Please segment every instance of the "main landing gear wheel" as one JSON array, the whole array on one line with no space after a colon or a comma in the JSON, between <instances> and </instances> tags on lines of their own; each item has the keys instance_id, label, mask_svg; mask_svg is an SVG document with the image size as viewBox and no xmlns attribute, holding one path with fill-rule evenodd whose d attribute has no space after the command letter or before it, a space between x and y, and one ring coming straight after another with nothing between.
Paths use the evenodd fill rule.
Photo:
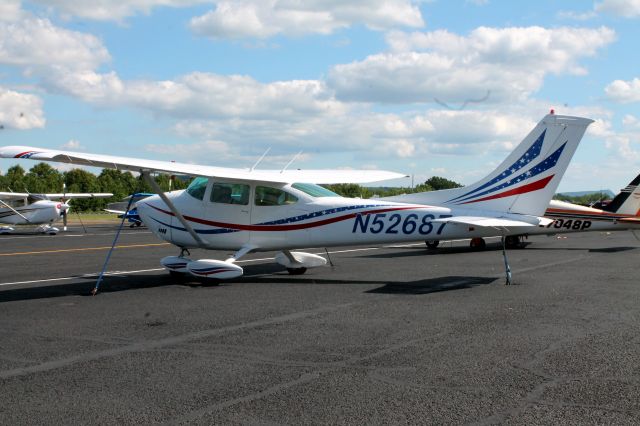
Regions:
<instances>
[{"instance_id":1,"label":"main landing gear wheel","mask_svg":"<svg viewBox=\"0 0 640 426\"><path fill-rule=\"evenodd\" d=\"M286 268L289 274L292 275L303 275L307 270L307 268L306 267L303 267L299 268Z\"/></svg>"},{"instance_id":2,"label":"main landing gear wheel","mask_svg":"<svg viewBox=\"0 0 640 426\"><path fill-rule=\"evenodd\" d=\"M519 236L515 235L517 236L506 236L505 239L505 244L506 248L510 249L514 249L522 247L522 244Z\"/></svg>"},{"instance_id":3,"label":"main landing gear wheel","mask_svg":"<svg viewBox=\"0 0 640 426\"><path fill-rule=\"evenodd\" d=\"M434 250L438 247L439 243L439 240L426 240L425 243L427 247L428 250Z\"/></svg>"},{"instance_id":4,"label":"main landing gear wheel","mask_svg":"<svg viewBox=\"0 0 640 426\"><path fill-rule=\"evenodd\" d=\"M486 247L486 243L484 239L483 238L475 237L477 238L472 238L470 242L470 246L472 249L479 250L483 249Z\"/></svg>"}]
</instances>

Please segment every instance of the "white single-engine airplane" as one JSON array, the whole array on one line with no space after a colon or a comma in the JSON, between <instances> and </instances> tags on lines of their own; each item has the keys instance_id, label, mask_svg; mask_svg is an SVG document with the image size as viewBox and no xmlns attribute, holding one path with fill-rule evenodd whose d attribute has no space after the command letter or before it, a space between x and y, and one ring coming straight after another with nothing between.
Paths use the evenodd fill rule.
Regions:
<instances>
[{"instance_id":1,"label":"white single-engine airplane","mask_svg":"<svg viewBox=\"0 0 640 426\"><path fill-rule=\"evenodd\" d=\"M368 200L341 197L316 184L347 183L363 183L398 178L404 175L391 172L368 170L265 170L222 168L16 146L0 147L0 157L62 162L140 172L158 195L147 198L137 204L138 211L145 224L159 237L181 248L180 255L164 257L160 263L171 272L220 279L228 279L241 276L244 270L234 262L250 252L281 250L274 259L292 274L302 274L309 268L325 265L327 260L318 255L290 250L308 247L322 247L358 244L381 244L416 240L461 238L519 234L533 227L545 226L551 221L542 217L587 127L593 121L585 118L549 114L542 119L500 166L483 179L468 187L404 196L401 202L392 198ZM164 193L150 176L153 171L197 176L186 190ZM235 254L225 260L193 260L185 256L189 248L234 250ZM511 275L505 253L506 282L511 283Z\"/></svg>"},{"instance_id":2,"label":"white single-engine airplane","mask_svg":"<svg viewBox=\"0 0 640 426\"><path fill-rule=\"evenodd\" d=\"M551 200L544 214L545 218L552 219L546 226L531 228L523 235L510 235L506 237L505 244L507 248L516 248L524 246L522 240L530 235L554 235L564 233L595 231L612 231L635 230L640 229L640 174L618 193L611 203L600 208L589 207L558 200ZM485 247L485 241L481 238L472 238L469 245L473 248L480 249ZM429 249L436 249L439 244L439 240L426 240L426 244Z\"/></svg>"},{"instance_id":3,"label":"white single-engine airplane","mask_svg":"<svg viewBox=\"0 0 640 426\"><path fill-rule=\"evenodd\" d=\"M36 231L53 235L60 231L51 225L61 219L65 219L66 226L66 217L70 208L68 201L74 198L106 198L114 196L110 193L72 193L50 194L40 194L5 192L0 192L0 223L5 225L0 227L0 233L5 234L13 232L15 228L7 225L39 225Z\"/></svg>"}]
</instances>

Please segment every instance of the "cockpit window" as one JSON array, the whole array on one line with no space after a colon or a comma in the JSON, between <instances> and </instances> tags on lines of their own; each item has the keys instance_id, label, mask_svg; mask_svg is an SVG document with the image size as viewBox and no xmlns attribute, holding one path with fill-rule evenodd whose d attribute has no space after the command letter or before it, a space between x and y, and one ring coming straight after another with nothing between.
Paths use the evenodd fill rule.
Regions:
<instances>
[{"instance_id":1,"label":"cockpit window","mask_svg":"<svg viewBox=\"0 0 640 426\"><path fill-rule=\"evenodd\" d=\"M210 201L216 203L230 204L247 205L249 200L250 186L243 184L221 183L214 183L211 190Z\"/></svg>"},{"instance_id":2,"label":"cockpit window","mask_svg":"<svg viewBox=\"0 0 640 426\"><path fill-rule=\"evenodd\" d=\"M255 206L277 206L293 204L298 201L297 197L287 192L277 188L261 186L256 186L255 199Z\"/></svg>"},{"instance_id":3,"label":"cockpit window","mask_svg":"<svg viewBox=\"0 0 640 426\"><path fill-rule=\"evenodd\" d=\"M204 196L207 186L208 182L208 178L202 177L196 177L191 183L186 190L187 193L193 197L199 200L203 200Z\"/></svg>"},{"instance_id":4,"label":"cockpit window","mask_svg":"<svg viewBox=\"0 0 640 426\"><path fill-rule=\"evenodd\" d=\"M328 189L318 185L309 183L293 183L291 186L296 189L301 191L313 197L339 197L341 196L333 192Z\"/></svg>"}]
</instances>

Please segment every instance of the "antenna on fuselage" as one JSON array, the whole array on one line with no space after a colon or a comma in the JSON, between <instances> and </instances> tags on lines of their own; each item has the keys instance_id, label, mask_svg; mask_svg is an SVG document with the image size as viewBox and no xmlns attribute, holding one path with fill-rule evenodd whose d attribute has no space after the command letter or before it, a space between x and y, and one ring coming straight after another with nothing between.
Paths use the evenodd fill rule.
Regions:
<instances>
[{"instance_id":1,"label":"antenna on fuselage","mask_svg":"<svg viewBox=\"0 0 640 426\"><path fill-rule=\"evenodd\" d=\"M258 165L263 159L267 154L270 151L271 147L269 147L250 169L249 171L252 172Z\"/></svg>"},{"instance_id":2,"label":"antenna on fuselage","mask_svg":"<svg viewBox=\"0 0 640 426\"><path fill-rule=\"evenodd\" d=\"M304 152L301 150L286 164L280 172L281 174Z\"/></svg>"}]
</instances>

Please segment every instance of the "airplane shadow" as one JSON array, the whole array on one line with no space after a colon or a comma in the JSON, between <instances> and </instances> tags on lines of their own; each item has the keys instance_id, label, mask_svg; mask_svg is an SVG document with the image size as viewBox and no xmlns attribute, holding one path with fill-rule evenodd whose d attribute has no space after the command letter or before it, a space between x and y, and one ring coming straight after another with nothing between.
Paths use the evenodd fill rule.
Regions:
<instances>
[{"instance_id":1,"label":"airplane shadow","mask_svg":"<svg viewBox=\"0 0 640 426\"><path fill-rule=\"evenodd\" d=\"M435 250L430 250L420 247L397 247L398 251L394 253L364 254L357 257L366 258L380 258L407 257L447 255L466 253L491 252L501 251L502 247L500 243L488 243L486 247L481 249L473 249L469 247L462 246L452 247L439 247ZM507 253L516 252L523 250L530 251L585 251L591 253L614 253L635 250L640 247L627 246L599 248L573 247L537 247L531 242L525 242L522 247L514 248L507 248Z\"/></svg>"},{"instance_id":2,"label":"airplane shadow","mask_svg":"<svg viewBox=\"0 0 640 426\"><path fill-rule=\"evenodd\" d=\"M394 248L398 252L390 253L363 254L357 257L368 258L379 258L402 257L425 256L448 255L467 253L490 252L501 251L503 246L499 243L488 243L485 248L480 249L476 249L466 246L444 247L439 247L434 250L430 250L425 247L398 247ZM522 248L508 248L506 252L522 250ZM524 243L526 246L532 243Z\"/></svg>"},{"instance_id":3,"label":"airplane shadow","mask_svg":"<svg viewBox=\"0 0 640 426\"><path fill-rule=\"evenodd\" d=\"M325 285L380 285L380 286L365 293L378 294L417 295L468 288L484 284L490 284L499 278L493 277L449 276L402 282L316 278L312 275L302 276L291 276L278 265L249 265L245 267L245 276L221 283L220 287L253 283L264 284ZM149 275L121 276L107 276L101 284L99 293L111 293L134 290L147 289L168 286L181 286L195 288L210 288L214 289L219 286L215 281L208 282L189 277L178 278L165 274L151 274ZM96 282L96 277L81 277L81 282L4 290L0 292L0 303L26 300L45 299L72 296L90 296Z\"/></svg>"},{"instance_id":4,"label":"airplane shadow","mask_svg":"<svg viewBox=\"0 0 640 426\"><path fill-rule=\"evenodd\" d=\"M636 250L640 247L624 246L620 247L613 247L599 248L573 247L536 247L528 248L527 250L550 251L584 251L592 253L613 253Z\"/></svg>"},{"instance_id":5,"label":"airplane shadow","mask_svg":"<svg viewBox=\"0 0 640 426\"><path fill-rule=\"evenodd\" d=\"M426 294L445 291L456 290L474 287L480 285L491 284L500 278L493 277L454 276L447 276L402 283L403 282L388 283L383 286L366 292L367 293L381 294L416 295Z\"/></svg>"}]
</instances>

